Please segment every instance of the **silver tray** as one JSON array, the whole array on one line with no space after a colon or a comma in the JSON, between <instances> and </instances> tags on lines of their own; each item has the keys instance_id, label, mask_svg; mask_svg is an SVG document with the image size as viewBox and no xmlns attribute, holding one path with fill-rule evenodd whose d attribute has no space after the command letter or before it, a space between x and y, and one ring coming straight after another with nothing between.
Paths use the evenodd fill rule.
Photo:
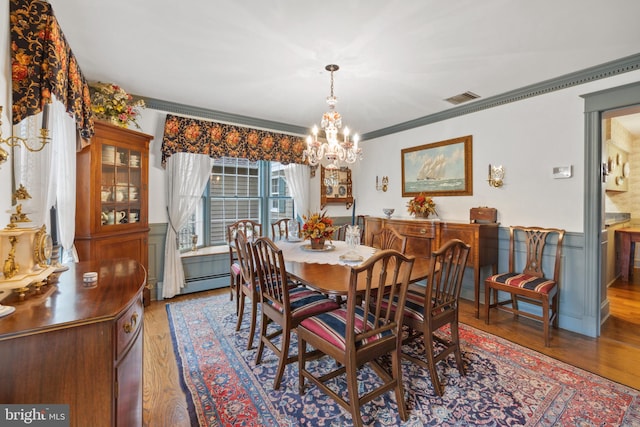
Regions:
<instances>
[{"instance_id":1,"label":"silver tray","mask_svg":"<svg viewBox=\"0 0 640 427\"><path fill-rule=\"evenodd\" d=\"M335 250L335 246L331 244L325 244L323 248L319 249L313 249L310 244L306 244L301 246L301 249L305 251L312 252L327 252Z\"/></svg>"}]
</instances>

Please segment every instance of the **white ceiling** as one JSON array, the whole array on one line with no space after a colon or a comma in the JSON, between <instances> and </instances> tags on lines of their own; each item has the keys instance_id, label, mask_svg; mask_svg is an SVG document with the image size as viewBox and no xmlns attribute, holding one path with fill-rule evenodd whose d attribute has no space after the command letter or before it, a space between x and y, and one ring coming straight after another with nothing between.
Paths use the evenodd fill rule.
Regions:
<instances>
[{"instance_id":1,"label":"white ceiling","mask_svg":"<svg viewBox=\"0 0 640 427\"><path fill-rule=\"evenodd\" d=\"M130 93L172 102L305 127L318 122L326 107L324 100L329 93L329 74L324 67L335 62L341 69L335 73L335 95L345 124L358 133L370 132L454 107L443 99L469 90L485 98L640 52L640 0L547 0L525 1L503 0L350 0L303 1L299 0L92 0L48 0L87 79L118 83Z\"/></svg>"}]
</instances>

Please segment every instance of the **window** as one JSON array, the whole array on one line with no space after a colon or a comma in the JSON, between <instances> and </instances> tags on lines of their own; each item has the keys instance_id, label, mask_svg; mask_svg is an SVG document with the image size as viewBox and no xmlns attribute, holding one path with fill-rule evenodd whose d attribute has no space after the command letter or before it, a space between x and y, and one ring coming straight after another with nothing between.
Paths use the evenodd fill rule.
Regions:
<instances>
[{"instance_id":1,"label":"window","mask_svg":"<svg viewBox=\"0 0 640 427\"><path fill-rule=\"evenodd\" d=\"M263 235L270 235L271 229L270 224L280 218L292 218L294 214L294 206L284 175L284 166L277 162L257 161L235 158L220 158L214 160L209 183L197 212L193 214L188 223L181 231L179 236L180 250L191 250L192 234L198 235L198 246L226 245L226 227L240 219L250 219L263 224Z\"/></svg>"}]
</instances>

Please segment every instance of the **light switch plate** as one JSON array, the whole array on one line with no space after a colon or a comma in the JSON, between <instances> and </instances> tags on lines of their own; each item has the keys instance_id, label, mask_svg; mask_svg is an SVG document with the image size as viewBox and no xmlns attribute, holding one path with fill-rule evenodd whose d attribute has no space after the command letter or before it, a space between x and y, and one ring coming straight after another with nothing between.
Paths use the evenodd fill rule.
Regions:
<instances>
[{"instance_id":1,"label":"light switch plate","mask_svg":"<svg viewBox=\"0 0 640 427\"><path fill-rule=\"evenodd\" d=\"M553 178L558 179L570 178L572 175L572 167L571 165L569 166L563 166L553 167Z\"/></svg>"}]
</instances>

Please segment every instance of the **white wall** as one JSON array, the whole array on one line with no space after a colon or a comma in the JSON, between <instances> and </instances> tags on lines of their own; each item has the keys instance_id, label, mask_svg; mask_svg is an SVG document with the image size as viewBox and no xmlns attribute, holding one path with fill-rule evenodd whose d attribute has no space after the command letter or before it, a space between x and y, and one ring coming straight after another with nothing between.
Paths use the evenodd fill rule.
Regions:
<instances>
[{"instance_id":1,"label":"white wall","mask_svg":"<svg viewBox=\"0 0 640 427\"><path fill-rule=\"evenodd\" d=\"M584 103L580 95L640 80L640 70L611 78L528 99L380 138L362 143L365 158L360 167L354 169L354 192L358 202L358 213L382 216L382 208L396 208L396 216L408 216L405 206L409 198L401 198L401 149L445 140L466 135L473 135L473 196L435 197L440 217L449 220L468 220L469 208L479 206L490 206L498 209L498 219L502 225L533 225L564 228L568 231L583 232L584 170ZM487 177L488 163L503 165L506 173L504 186L498 189L489 187ZM573 177L569 179L552 179L552 167L573 165ZM375 176L389 175L389 189L386 193L375 191Z\"/></svg>"}]
</instances>

